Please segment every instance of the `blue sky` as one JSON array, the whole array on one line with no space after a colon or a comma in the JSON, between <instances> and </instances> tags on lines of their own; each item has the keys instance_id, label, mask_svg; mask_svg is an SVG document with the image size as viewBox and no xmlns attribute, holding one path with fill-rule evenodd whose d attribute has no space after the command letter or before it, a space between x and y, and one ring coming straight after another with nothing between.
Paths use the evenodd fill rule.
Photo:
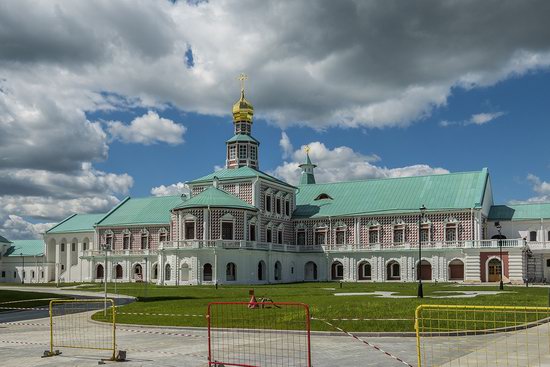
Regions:
<instances>
[{"instance_id":1,"label":"blue sky","mask_svg":"<svg viewBox=\"0 0 550 367\"><path fill-rule=\"evenodd\" d=\"M526 200L535 195L527 174L533 174L544 180L550 180L550 155L547 148L550 131L549 115L550 71L538 71L503 81L493 86L468 90L458 87L453 89L446 105L433 110L431 115L405 127L367 128L329 128L321 131L307 127L290 127L284 129L296 147L315 141L323 142L328 148L347 146L364 155L376 154L381 157L379 165L390 167L400 167L422 163L456 172L489 168L494 188L495 202L504 203L516 200ZM186 126L185 143L175 146L164 144L144 145L113 142L110 146L109 159L96 165L101 170L119 173L127 172L136 179L130 195L148 196L152 187L190 180L211 172L215 166L224 165L225 141L232 135L233 129L230 115L218 117L183 112L174 108L159 111L160 115ZM261 170L271 172L284 161L279 143L282 128L261 119L255 119L253 135L261 141ZM128 122L147 111L141 109L130 111L90 115L89 119L119 120ZM463 123L475 114L504 112L502 116L481 125ZM254 102L254 90L249 90L248 99ZM442 121L458 122L450 126L441 126ZM234 82L235 95L238 96L238 84ZM317 164L321 167L324 163L320 160ZM262 109L256 104L256 110Z\"/></svg>"},{"instance_id":2,"label":"blue sky","mask_svg":"<svg viewBox=\"0 0 550 367\"><path fill-rule=\"evenodd\" d=\"M70 2L21 0L0 5L0 40L0 234L10 239L37 238L55 223L73 213L106 213L124 197L185 193L185 181L204 175L224 164L225 141L232 136L231 105L239 98L238 74L247 73L246 94L255 107L254 135L260 142L260 169L296 184L305 145L310 145L318 182L396 177L475 170L490 168L496 202L550 202L550 160L546 149L549 132L550 38L550 1L487 0L482 2L341 0L267 1L243 0L199 1L99 0L92 2Z\"/></svg>"}]
</instances>

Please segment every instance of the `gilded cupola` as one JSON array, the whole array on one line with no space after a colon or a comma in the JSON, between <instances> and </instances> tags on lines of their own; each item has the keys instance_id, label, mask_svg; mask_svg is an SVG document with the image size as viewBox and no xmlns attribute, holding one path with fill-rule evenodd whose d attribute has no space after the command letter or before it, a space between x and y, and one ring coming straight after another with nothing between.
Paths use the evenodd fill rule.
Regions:
<instances>
[{"instance_id":1,"label":"gilded cupola","mask_svg":"<svg viewBox=\"0 0 550 367\"><path fill-rule=\"evenodd\" d=\"M247 78L246 74L242 74L238 77L241 82L241 94L240 98L233 106L232 110L233 118L234 122L248 122L252 123L253 115L254 111L253 107L251 103L245 99L244 82Z\"/></svg>"}]
</instances>

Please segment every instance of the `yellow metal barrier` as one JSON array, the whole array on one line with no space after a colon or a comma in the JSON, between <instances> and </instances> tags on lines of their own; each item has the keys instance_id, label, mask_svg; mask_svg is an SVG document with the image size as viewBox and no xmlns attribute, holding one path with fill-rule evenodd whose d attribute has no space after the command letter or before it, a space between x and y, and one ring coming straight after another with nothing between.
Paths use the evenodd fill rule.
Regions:
<instances>
[{"instance_id":1,"label":"yellow metal barrier","mask_svg":"<svg viewBox=\"0 0 550 367\"><path fill-rule=\"evenodd\" d=\"M52 300L49 305L50 327L50 350L45 352L44 356L52 356L61 354L62 353L54 348L69 348L99 350L103 350L111 352L109 359L115 360L116 348L116 309L113 299L75 299L73 300ZM90 319L94 314L94 320Z\"/></svg>"},{"instance_id":2,"label":"yellow metal barrier","mask_svg":"<svg viewBox=\"0 0 550 367\"><path fill-rule=\"evenodd\" d=\"M439 366L535 366L550 365L550 308L544 307L479 306L443 305L421 305L416 309L415 322L418 362L418 367Z\"/></svg>"}]
</instances>

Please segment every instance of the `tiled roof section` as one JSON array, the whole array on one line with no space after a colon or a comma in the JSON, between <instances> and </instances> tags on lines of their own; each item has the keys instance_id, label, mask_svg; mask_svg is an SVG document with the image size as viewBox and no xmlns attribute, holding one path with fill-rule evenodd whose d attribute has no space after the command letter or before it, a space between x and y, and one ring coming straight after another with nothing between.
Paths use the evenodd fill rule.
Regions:
<instances>
[{"instance_id":1,"label":"tiled roof section","mask_svg":"<svg viewBox=\"0 0 550 367\"><path fill-rule=\"evenodd\" d=\"M386 179L381 179L300 186L296 197L297 207L293 214L294 218L313 218L335 216L367 215L418 212L420 206L424 205L430 210L450 210L480 207L488 178L488 171L484 168L482 171ZM316 200L321 194L326 194L331 198Z\"/></svg>"},{"instance_id":2,"label":"tiled roof section","mask_svg":"<svg viewBox=\"0 0 550 367\"><path fill-rule=\"evenodd\" d=\"M255 207L240 199L233 195L212 186L186 201L177 207L182 209L185 208L212 207L217 207L241 209L253 210L257 210Z\"/></svg>"},{"instance_id":3,"label":"tiled roof section","mask_svg":"<svg viewBox=\"0 0 550 367\"><path fill-rule=\"evenodd\" d=\"M43 240L14 240L12 245L6 252L5 256L21 256L21 254L24 256L43 256L45 249L45 245Z\"/></svg>"},{"instance_id":4,"label":"tiled roof section","mask_svg":"<svg viewBox=\"0 0 550 367\"><path fill-rule=\"evenodd\" d=\"M185 199L180 196L163 196L159 197L133 198L128 198L112 210L97 224L99 227L127 225L157 224L166 224L170 223L170 210L182 203Z\"/></svg>"},{"instance_id":5,"label":"tiled roof section","mask_svg":"<svg viewBox=\"0 0 550 367\"><path fill-rule=\"evenodd\" d=\"M100 214L75 214L67 218L47 231L45 231L49 234L66 233L89 232L94 231L94 225L102 219L106 214L102 213Z\"/></svg>"},{"instance_id":6,"label":"tiled roof section","mask_svg":"<svg viewBox=\"0 0 550 367\"><path fill-rule=\"evenodd\" d=\"M189 182L189 184L195 184L212 182L213 178L216 177L221 181L234 179L253 178L258 176L264 179L289 187L293 188L295 187L285 182L263 172L252 168L247 166L237 168L233 169L222 169L212 173Z\"/></svg>"},{"instance_id":7,"label":"tiled roof section","mask_svg":"<svg viewBox=\"0 0 550 367\"><path fill-rule=\"evenodd\" d=\"M11 241L10 241L4 237L0 235L0 243L11 243Z\"/></svg>"},{"instance_id":8,"label":"tiled roof section","mask_svg":"<svg viewBox=\"0 0 550 367\"><path fill-rule=\"evenodd\" d=\"M233 136L233 137L226 141L226 143L239 142L254 142L258 144L259 145L260 144L258 140L251 136L247 134L237 134Z\"/></svg>"},{"instance_id":9,"label":"tiled roof section","mask_svg":"<svg viewBox=\"0 0 550 367\"><path fill-rule=\"evenodd\" d=\"M495 220L511 221L526 220L550 219L550 203L531 203L527 204L501 205L492 206L489 213L489 220Z\"/></svg>"}]
</instances>

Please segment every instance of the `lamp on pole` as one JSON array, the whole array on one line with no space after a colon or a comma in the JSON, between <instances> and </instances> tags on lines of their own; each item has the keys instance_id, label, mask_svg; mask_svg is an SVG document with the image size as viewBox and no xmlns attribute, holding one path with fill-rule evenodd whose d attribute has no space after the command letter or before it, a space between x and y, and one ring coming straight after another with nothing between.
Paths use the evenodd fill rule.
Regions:
<instances>
[{"instance_id":1,"label":"lamp on pole","mask_svg":"<svg viewBox=\"0 0 550 367\"><path fill-rule=\"evenodd\" d=\"M424 204L419 208L420 212L418 230L418 237L419 241L418 251L419 249L418 256L419 260L418 261L417 274L418 286L418 290L417 297L419 298L423 298L423 289L421 275L422 248L422 241L421 234L422 222L426 208Z\"/></svg>"},{"instance_id":2,"label":"lamp on pole","mask_svg":"<svg viewBox=\"0 0 550 367\"><path fill-rule=\"evenodd\" d=\"M110 243L106 243L101 246L105 253L104 266L104 294L104 316L106 316L107 302L107 262L108 252L111 248L111 247Z\"/></svg>"},{"instance_id":3,"label":"lamp on pole","mask_svg":"<svg viewBox=\"0 0 550 367\"><path fill-rule=\"evenodd\" d=\"M25 266L23 253L20 253L20 254L22 261L22 276L21 283L24 284L25 280L24 282L25 274Z\"/></svg>"},{"instance_id":4,"label":"lamp on pole","mask_svg":"<svg viewBox=\"0 0 550 367\"><path fill-rule=\"evenodd\" d=\"M499 289L501 290L505 289L503 287L503 271L504 265L503 261L502 248L502 238L501 231L502 227L499 221L495 222L495 226L498 232L498 244L499 248L500 266L500 276Z\"/></svg>"}]
</instances>

